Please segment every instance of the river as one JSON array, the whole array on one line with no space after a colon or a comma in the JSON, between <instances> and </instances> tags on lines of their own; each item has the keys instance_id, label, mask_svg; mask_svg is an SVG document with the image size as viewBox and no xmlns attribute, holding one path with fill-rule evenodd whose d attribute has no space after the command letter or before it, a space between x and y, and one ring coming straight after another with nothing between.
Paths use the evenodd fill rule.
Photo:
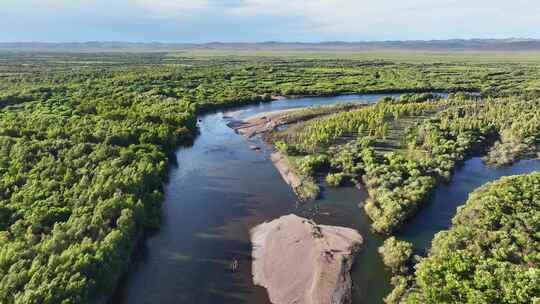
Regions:
<instances>
[{"instance_id":1,"label":"river","mask_svg":"<svg viewBox=\"0 0 540 304\"><path fill-rule=\"evenodd\" d=\"M165 188L165 199L162 209L162 221L160 230L148 236L137 251L129 270L109 303L156 303L223 304L234 303L269 304L265 289L252 285L251 278L251 246L249 240L249 229L257 224L290 213L313 218L319 223L357 228L365 239L365 245L353 268L354 303L382 303L382 299L390 290L389 282L390 276L376 253L383 239L369 231L369 221L359 206L366 196L365 192L355 188L323 189L322 198L316 203L320 212L314 216L313 205L295 206L296 198L289 186L283 181L269 159L270 152L258 138L247 140L226 126L231 119L240 119L262 112L354 101L374 102L385 96L398 96L398 94L372 94L331 97L316 97L282 100L201 115L199 125L200 133L191 146L178 149L175 155L177 164L171 171L169 180ZM438 187L433 200L405 229L400 237L410 240L420 249L427 249L433 234L448 227L457 206L465 201L468 193L481 184L504 175L523 173L540 170L540 161L523 161L510 168L497 169L485 167L478 158L466 162L456 173L451 183ZM239 271L234 274L227 270L232 258L239 259ZM262 148L260 152L251 151L250 145L256 145Z\"/></svg>"}]
</instances>

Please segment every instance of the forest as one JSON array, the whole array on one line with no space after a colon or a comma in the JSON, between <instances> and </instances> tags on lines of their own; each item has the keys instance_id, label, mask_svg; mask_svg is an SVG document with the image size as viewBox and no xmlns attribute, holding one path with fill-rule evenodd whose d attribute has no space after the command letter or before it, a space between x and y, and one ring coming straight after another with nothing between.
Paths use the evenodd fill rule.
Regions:
<instances>
[{"instance_id":1,"label":"forest","mask_svg":"<svg viewBox=\"0 0 540 304\"><path fill-rule=\"evenodd\" d=\"M364 207L376 231L387 234L394 232L421 207L436 184L449 179L455 166L471 153L482 153L488 162L505 164L534 153L540 134L540 100L537 89L540 82L540 62L504 63L497 60L464 63L459 60L424 62L414 59L339 58L334 56L213 56L182 53L36 53L0 52L0 303L88 303L108 294L125 271L138 239L148 230L159 229L163 186L167 179L171 153L182 144L188 144L197 136L197 115L204 112L251 103L267 102L279 96L322 95L383 92L453 92L448 100L429 94L412 94L396 100L390 99L369 107L341 107L337 114L322 110L304 114L313 118L290 127L274 137L280 149L297 158L304 174L326 173L329 185L340 186L346 179L363 183L369 188L371 199ZM496 244L499 236L522 250L517 257L498 250L488 254L497 256L484 261L466 260L466 267L498 269L529 269L520 275L487 282L480 293L466 286L444 291L444 275L451 276L462 259L475 257L477 248L464 249L448 262L436 254L456 248L463 228L474 237L481 236L482 217L472 222L465 214L486 212L485 221L493 219L480 202L490 202L504 214L508 208L524 208L519 215L535 206L509 206L513 199L498 190L496 185L476 195L459 214L451 231L436 238L437 250L421 265L408 299L435 303L466 295L490 303L515 298L519 304L536 292L533 279L538 280L538 241L530 230L539 227L532 212L525 217L505 217L508 236L494 235L485 246ZM526 178L503 180L503 184L521 189L523 194L508 190L520 202L537 194L529 188L538 183L538 175ZM498 286L519 281L532 283L515 289L519 294L490 292ZM387 260L392 266L409 257L407 246L394 241L388 248L400 247L406 256ZM442 283L441 289L429 289L425 285L431 275ZM499 205L492 195L503 197Z\"/></svg>"}]
</instances>

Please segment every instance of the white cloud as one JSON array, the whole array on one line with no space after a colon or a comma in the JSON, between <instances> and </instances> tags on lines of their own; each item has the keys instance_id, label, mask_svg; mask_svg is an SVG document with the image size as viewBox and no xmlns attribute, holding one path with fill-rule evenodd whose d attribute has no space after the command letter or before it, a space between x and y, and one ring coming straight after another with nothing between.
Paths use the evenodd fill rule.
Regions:
<instances>
[{"instance_id":1,"label":"white cloud","mask_svg":"<svg viewBox=\"0 0 540 304\"><path fill-rule=\"evenodd\" d=\"M198 13L208 10L212 9L211 1L207 0L135 0L135 3L140 6L147 10L155 17L160 17L169 18L178 17L193 16Z\"/></svg>"},{"instance_id":2,"label":"white cloud","mask_svg":"<svg viewBox=\"0 0 540 304\"><path fill-rule=\"evenodd\" d=\"M92 26L96 24L111 24L110 32L114 32L118 26L125 27L124 32L128 33L130 27L139 26L149 33L159 32L164 34L164 30L181 35L181 39L174 35L172 39L179 39L243 41L248 40L355 40L414 39L523 36L540 38L540 2L536 0L338 0L76 0L4 0L0 18L0 26L3 20L40 20L41 24L48 24L64 29L59 23L83 19ZM41 30L46 38L47 26ZM74 24L73 31L75 36L77 30ZM100 38L97 30L96 39ZM13 31L12 36L18 36Z\"/></svg>"},{"instance_id":3,"label":"white cloud","mask_svg":"<svg viewBox=\"0 0 540 304\"><path fill-rule=\"evenodd\" d=\"M296 20L295 25L301 27L290 30L324 36L327 39L333 37L337 39L362 39L383 36L392 39L436 36L438 30L441 35L446 37L456 31L470 31L471 35L493 28L494 22L502 22L512 26L540 26L540 2L528 0L438 0L411 0L407 1L385 0L134 0L152 14L154 17L199 19L210 18L226 20L242 20L248 22L263 17L287 18ZM492 31L487 31L487 35L492 35Z\"/></svg>"},{"instance_id":4,"label":"white cloud","mask_svg":"<svg viewBox=\"0 0 540 304\"><path fill-rule=\"evenodd\" d=\"M540 2L532 0L441 0L437 1L429 0L398 1L394 0L244 0L243 5L227 11L234 16L251 16L268 15L281 16L286 15L304 18L307 28L322 34L357 35L365 35L371 32L378 33L384 31L389 34L393 32L400 34L409 30L415 33L432 32L436 26L443 32L450 32L453 27L468 24L487 27L493 26L493 22L508 22L508 27L524 21L533 22L540 26ZM471 28L471 32L475 32L475 28Z\"/></svg>"}]
</instances>

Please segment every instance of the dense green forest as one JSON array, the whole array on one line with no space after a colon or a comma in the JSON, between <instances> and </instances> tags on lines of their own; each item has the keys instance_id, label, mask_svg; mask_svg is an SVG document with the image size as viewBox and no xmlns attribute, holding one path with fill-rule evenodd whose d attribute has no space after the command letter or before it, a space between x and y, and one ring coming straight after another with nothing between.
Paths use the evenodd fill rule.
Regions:
<instances>
[{"instance_id":1,"label":"dense green forest","mask_svg":"<svg viewBox=\"0 0 540 304\"><path fill-rule=\"evenodd\" d=\"M505 131L499 148L491 153L519 157L527 148L515 152L505 148L517 141L529 147L538 137L538 100L525 97L534 94L540 82L540 64L528 62L522 63L439 61L424 64L420 61L350 58L318 58L255 56L207 56L184 53L112 53L108 54L16 53L3 52L0 58L0 303L86 303L109 292L120 274L124 272L135 244L145 229L159 228L159 209L162 198L162 183L166 180L170 154L181 144L187 143L196 136L196 114L213 109L269 100L275 95L327 95L345 93L390 92L477 91L487 96L521 94L520 98L493 99L482 103L459 99L432 103L431 99L387 101L370 111L376 116L358 123L355 116L345 121L350 124L345 131L370 132L372 136L335 148L339 156L331 161L318 158L306 165L306 173L319 162L328 162L334 175L328 179L338 186L342 178L358 178L361 172L375 191L373 203L366 206L377 230L390 232L410 216L438 178L446 178L453 167L478 142ZM423 151L413 158L397 153L384 156L377 152L370 139L383 140L392 131L393 123L403 117L435 117L408 134L412 151ZM329 143L343 135L333 127L331 135L318 136L308 141L303 152L315 151L320 143Z\"/></svg>"},{"instance_id":2,"label":"dense green forest","mask_svg":"<svg viewBox=\"0 0 540 304\"><path fill-rule=\"evenodd\" d=\"M460 208L453 220L453 225L450 230L438 233L433 241L430 255L420 261L413 276L410 288L399 292L403 294L402 303L538 303L540 299L540 258L539 254L540 242L538 236L540 221L540 173L527 175L504 177L497 181L485 185L472 193L468 201Z\"/></svg>"}]
</instances>

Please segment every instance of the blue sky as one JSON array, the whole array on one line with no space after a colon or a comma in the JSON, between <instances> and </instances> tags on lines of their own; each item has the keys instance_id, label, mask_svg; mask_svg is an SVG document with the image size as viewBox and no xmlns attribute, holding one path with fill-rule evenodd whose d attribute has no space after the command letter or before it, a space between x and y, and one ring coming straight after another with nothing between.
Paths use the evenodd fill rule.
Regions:
<instances>
[{"instance_id":1,"label":"blue sky","mask_svg":"<svg viewBox=\"0 0 540 304\"><path fill-rule=\"evenodd\" d=\"M517 37L540 38L540 0L535 0L2 0L0 14L0 41L36 41L59 42L75 41L200 42L220 41L229 42L285 41L328 41L339 40L348 41L471 38L496 38Z\"/></svg>"}]
</instances>

